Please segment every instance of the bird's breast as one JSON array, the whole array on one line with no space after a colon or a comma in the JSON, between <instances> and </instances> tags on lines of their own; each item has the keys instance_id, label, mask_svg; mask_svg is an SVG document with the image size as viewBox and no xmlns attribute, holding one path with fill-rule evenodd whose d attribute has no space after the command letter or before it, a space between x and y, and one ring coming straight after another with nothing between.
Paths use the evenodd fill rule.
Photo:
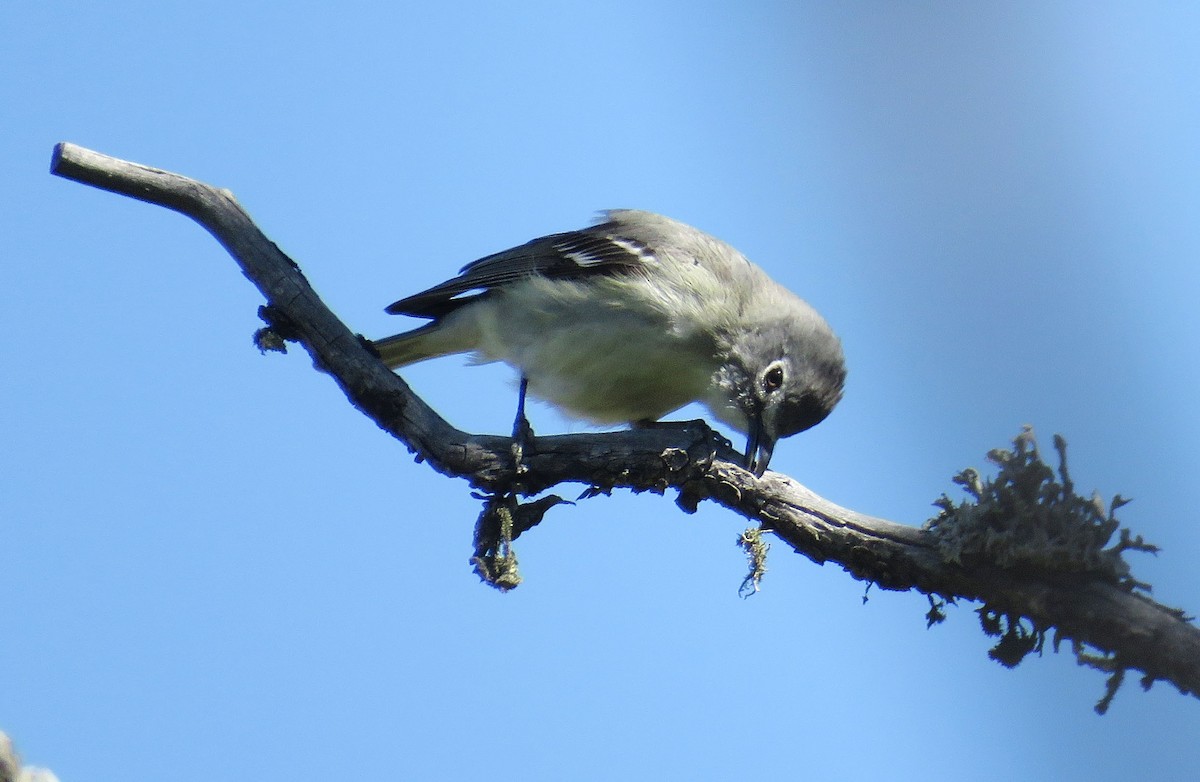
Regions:
<instances>
[{"instance_id":1,"label":"bird's breast","mask_svg":"<svg viewBox=\"0 0 1200 782\"><path fill-rule=\"evenodd\" d=\"M619 287L610 295L600 297L594 287L581 296L575 285L554 286L548 296L545 283L538 283L538 289L524 292L515 287L502 302L478 310L480 339L478 357L483 360L500 360L513 366L529 380L529 392L570 414L599 425L658 419L706 394L715 371L711 345L705 336L680 327L654 305L624 294Z\"/></svg>"}]
</instances>

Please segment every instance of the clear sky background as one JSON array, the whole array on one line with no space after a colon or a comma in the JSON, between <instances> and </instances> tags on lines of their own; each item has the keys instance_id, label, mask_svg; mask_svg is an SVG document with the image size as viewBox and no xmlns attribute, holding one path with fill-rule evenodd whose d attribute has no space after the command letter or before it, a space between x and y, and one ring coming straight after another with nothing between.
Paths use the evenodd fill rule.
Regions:
<instances>
[{"instance_id":1,"label":"clear sky background","mask_svg":"<svg viewBox=\"0 0 1200 782\"><path fill-rule=\"evenodd\" d=\"M843 337L850 370L846 400L821 427L780 444L772 465L849 508L920 525L955 474L1029 425L1068 437L1079 487L1135 497L1121 518L1164 551L1131 559L1158 599L1200 613L1197 390L1200 385L1200 10L1171 3L718 3L462 4L112 3L14 2L0 10L0 334L0 552L0 721L27 758L70 780L474 779L497 774L528 779L1085 779L1195 778L1200 772L1200 703L1161 683L1145 694L1131 679L1105 718L1092 713L1104 678L1051 651L1009 672L990 660L972 605L951 608L946 624L927 631L923 596L870 591L835 566L819 567L776 544L761 595L740 600L742 519L712 505L685 517L668 498L620 492L557 510L517 546L526 583L506 596L480 585L467 564L478 505L464 483L434 474L357 412L302 353L262 356L250 344L260 299L216 242L183 216L49 176L51 147L64 140L229 187L354 331L380 337L410 325L381 308L495 250L587 223L600 208L638 207L670 214L728 240L823 312ZM404 373L458 427L504 433L515 403L510 371L446 358ZM544 407L533 408L538 432L581 430Z\"/></svg>"}]
</instances>

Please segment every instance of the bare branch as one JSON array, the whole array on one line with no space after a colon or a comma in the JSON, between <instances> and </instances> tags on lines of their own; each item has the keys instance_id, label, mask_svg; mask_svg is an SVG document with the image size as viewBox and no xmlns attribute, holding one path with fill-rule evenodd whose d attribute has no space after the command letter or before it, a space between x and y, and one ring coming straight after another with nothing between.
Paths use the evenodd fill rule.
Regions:
<instances>
[{"instance_id":1,"label":"bare branch","mask_svg":"<svg viewBox=\"0 0 1200 782\"><path fill-rule=\"evenodd\" d=\"M491 493L509 492L517 481L522 494L535 494L562 482L582 482L598 492L616 488L659 492L677 489L679 505L690 512L703 499L711 499L755 521L814 562L835 561L855 577L891 590L915 589L932 596L983 601L987 617L1006 616L1010 624L1028 619L1039 638L1049 628L1105 654L1111 670L1139 669L1147 675L1144 681L1169 680L1183 693L1200 693L1200 631L1180 614L1124 586L1086 573L1057 573L947 561L933 532L860 514L831 503L783 475L769 472L760 479L738 466L739 456L703 425L534 438L525 449L522 474L515 476L509 438L460 432L434 412L321 302L297 266L263 235L230 193L179 175L127 162L64 143L55 147L53 174L179 211L203 225L226 248L267 300L262 313L270 328L261 345L277 337L302 343L319 369L331 375L354 405L441 473L464 478L474 487ZM930 622L941 614L936 600Z\"/></svg>"}]
</instances>

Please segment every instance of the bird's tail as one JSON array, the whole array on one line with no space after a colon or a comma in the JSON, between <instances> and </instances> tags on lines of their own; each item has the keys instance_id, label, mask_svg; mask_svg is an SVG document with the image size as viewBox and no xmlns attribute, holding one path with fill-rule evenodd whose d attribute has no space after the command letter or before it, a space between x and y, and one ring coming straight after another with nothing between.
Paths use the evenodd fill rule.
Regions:
<instances>
[{"instance_id":1,"label":"bird's tail","mask_svg":"<svg viewBox=\"0 0 1200 782\"><path fill-rule=\"evenodd\" d=\"M475 346L472 342L463 340L461 335L443 327L442 323L435 322L419 328L371 343L389 369L396 369L428 359L473 350Z\"/></svg>"}]
</instances>

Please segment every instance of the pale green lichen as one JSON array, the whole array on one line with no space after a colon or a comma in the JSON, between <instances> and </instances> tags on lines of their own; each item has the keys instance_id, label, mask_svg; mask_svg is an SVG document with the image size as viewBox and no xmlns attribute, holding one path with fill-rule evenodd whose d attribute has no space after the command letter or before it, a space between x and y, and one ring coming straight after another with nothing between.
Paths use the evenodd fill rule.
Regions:
<instances>
[{"instance_id":1,"label":"pale green lichen","mask_svg":"<svg viewBox=\"0 0 1200 782\"><path fill-rule=\"evenodd\" d=\"M477 521L475 535L475 553L471 560L473 567L483 582L504 592L519 586L521 579L516 554L512 547L514 528L514 517L517 512L518 504L513 494L487 496L483 510Z\"/></svg>"},{"instance_id":2,"label":"pale green lichen","mask_svg":"<svg viewBox=\"0 0 1200 782\"><path fill-rule=\"evenodd\" d=\"M760 583L767 570L766 561L770 546L763 538L761 527L751 527L741 533L738 540L738 544L746 553L750 570L738 590L740 596L747 597L758 592L760 588Z\"/></svg>"}]
</instances>

